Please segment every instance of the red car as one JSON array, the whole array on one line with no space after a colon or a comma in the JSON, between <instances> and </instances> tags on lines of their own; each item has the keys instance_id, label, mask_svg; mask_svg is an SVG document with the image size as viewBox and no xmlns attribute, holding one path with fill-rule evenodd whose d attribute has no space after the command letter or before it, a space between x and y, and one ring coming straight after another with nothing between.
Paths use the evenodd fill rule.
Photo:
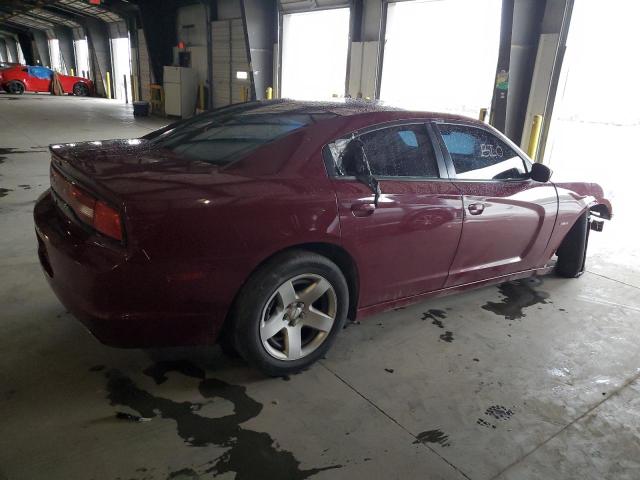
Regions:
<instances>
[{"instance_id":1,"label":"red car","mask_svg":"<svg viewBox=\"0 0 640 480\"><path fill-rule=\"evenodd\" d=\"M51 82L54 72L46 67L34 66L25 66L19 65L0 70L0 88L4 89L8 93L21 95L26 92L51 92ZM92 81L88 79L80 77L58 74L64 93L71 94L78 96L86 96L91 95L94 89L94 85Z\"/></svg>"},{"instance_id":2,"label":"red car","mask_svg":"<svg viewBox=\"0 0 640 480\"><path fill-rule=\"evenodd\" d=\"M603 220L611 218L611 207L598 185L581 183L561 184L549 182L550 170L541 164L532 164L517 146L490 126L467 118L441 114L393 110L367 104L327 104L276 101L247 103L213 111L169 126L139 139L52 145L51 188L38 199L34 213L41 265L51 286L63 304L105 344L132 347L209 344L219 338L234 346L248 362L270 375L282 375L301 370L325 354L348 318L355 319L458 290L546 273L554 267L561 276L578 277L583 270L589 230L601 230Z\"/></svg>"}]
</instances>

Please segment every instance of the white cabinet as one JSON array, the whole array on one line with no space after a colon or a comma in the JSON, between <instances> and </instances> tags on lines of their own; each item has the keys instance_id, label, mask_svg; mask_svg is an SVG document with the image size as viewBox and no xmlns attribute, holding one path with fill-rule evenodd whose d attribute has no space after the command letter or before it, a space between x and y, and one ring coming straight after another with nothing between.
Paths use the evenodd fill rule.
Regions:
<instances>
[{"instance_id":1,"label":"white cabinet","mask_svg":"<svg viewBox=\"0 0 640 480\"><path fill-rule=\"evenodd\" d=\"M164 82L165 112L167 115L187 118L193 116L196 107L198 90L197 78L197 74L192 68L164 66Z\"/></svg>"}]
</instances>

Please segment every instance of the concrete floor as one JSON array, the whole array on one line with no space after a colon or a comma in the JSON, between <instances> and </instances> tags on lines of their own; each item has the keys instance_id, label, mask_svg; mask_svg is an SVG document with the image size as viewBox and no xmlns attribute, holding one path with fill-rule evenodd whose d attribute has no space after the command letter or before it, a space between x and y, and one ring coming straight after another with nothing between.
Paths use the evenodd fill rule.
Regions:
<instances>
[{"instance_id":1,"label":"concrete floor","mask_svg":"<svg viewBox=\"0 0 640 480\"><path fill-rule=\"evenodd\" d=\"M637 479L640 474L640 281L637 250L621 257L610 243L625 236L615 222L593 237L589 272L576 281L549 277L481 289L373 317L345 329L327 358L306 372L287 379L265 379L238 360L225 358L218 349L120 350L102 346L65 311L48 288L38 265L31 213L35 198L48 186L48 143L139 135L164 123L154 119L134 120L127 107L107 100L0 95L0 306L0 479L207 479L211 478L328 479ZM114 417L118 411L150 417L148 422L136 423Z\"/></svg>"}]
</instances>

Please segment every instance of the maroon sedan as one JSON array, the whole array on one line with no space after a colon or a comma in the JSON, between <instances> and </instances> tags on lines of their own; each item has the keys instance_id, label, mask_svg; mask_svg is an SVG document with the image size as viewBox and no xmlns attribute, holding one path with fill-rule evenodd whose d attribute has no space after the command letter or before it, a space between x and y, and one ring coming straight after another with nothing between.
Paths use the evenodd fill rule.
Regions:
<instances>
[{"instance_id":1,"label":"maroon sedan","mask_svg":"<svg viewBox=\"0 0 640 480\"><path fill-rule=\"evenodd\" d=\"M357 318L459 290L549 272L554 263L559 275L576 278L583 270L589 230L601 230L602 220L611 218L611 207L598 185L581 183L561 184L549 182L549 168L531 162L516 145L484 123L452 115L394 110L366 104L325 104L278 101L238 104L171 125L139 139L52 145L51 188L37 200L35 215L40 260L49 283L63 304L105 344L132 347L208 344L220 339L236 348L252 365L271 375L282 375L303 369L326 353L347 318Z\"/></svg>"}]
</instances>

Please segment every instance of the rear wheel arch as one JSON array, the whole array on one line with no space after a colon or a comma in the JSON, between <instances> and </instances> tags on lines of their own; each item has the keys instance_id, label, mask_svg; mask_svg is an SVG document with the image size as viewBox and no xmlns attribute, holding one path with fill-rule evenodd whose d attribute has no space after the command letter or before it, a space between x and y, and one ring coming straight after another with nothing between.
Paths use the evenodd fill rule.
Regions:
<instances>
[{"instance_id":1,"label":"rear wheel arch","mask_svg":"<svg viewBox=\"0 0 640 480\"><path fill-rule=\"evenodd\" d=\"M292 245L272 253L255 266L238 289L227 313L220 335L224 337L229 328L237 300L241 291L252 276L267 263L277 256L290 252L297 251L303 251L315 253L321 255L335 263L344 276L347 283L349 298L349 306L347 318L354 319L357 311L359 290L359 276L357 266L353 257L349 252L339 245L328 242L314 242Z\"/></svg>"},{"instance_id":2,"label":"rear wheel arch","mask_svg":"<svg viewBox=\"0 0 640 480\"><path fill-rule=\"evenodd\" d=\"M354 258L347 250L340 246L332 243L321 242L319 243L309 243L291 247L291 249L304 250L319 254L327 258L337 265L346 279L349 292L349 302L348 319L354 319L357 311L359 290L359 275L357 265Z\"/></svg>"}]
</instances>

